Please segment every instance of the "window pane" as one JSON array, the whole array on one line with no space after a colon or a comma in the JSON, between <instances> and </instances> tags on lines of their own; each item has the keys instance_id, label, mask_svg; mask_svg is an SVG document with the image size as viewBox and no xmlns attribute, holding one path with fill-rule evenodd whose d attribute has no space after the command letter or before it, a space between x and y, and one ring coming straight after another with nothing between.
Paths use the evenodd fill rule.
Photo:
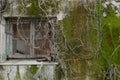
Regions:
<instances>
[{"instance_id":1,"label":"window pane","mask_svg":"<svg viewBox=\"0 0 120 80\"><path fill-rule=\"evenodd\" d=\"M35 24L35 55L38 55L36 56L41 55L49 55L50 53L50 47L49 42L49 38L50 34L49 36L50 31L50 27L47 22L45 23L46 22L42 23L39 23Z\"/></svg>"},{"instance_id":2,"label":"window pane","mask_svg":"<svg viewBox=\"0 0 120 80\"><path fill-rule=\"evenodd\" d=\"M13 44L13 53L14 54L10 55L10 57L15 58L23 58L27 57L30 53L30 24L19 24L18 26L15 24L13 24L12 27L13 30L12 31L13 37L12 35L13 41L12 40Z\"/></svg>"},{"instance_id":3,"label":"window pane","mask_svg":"<svg viewBox=\"0 0 120 80\"><path fill-rule=\"evenodd\" d=\"M53 54L54 49L53 44L54 46L54 41L53 37L54 39L53 28L55 26L51 26L49 22L47 20L35 19L30 20L32 19L21 19L21 20L18 25L15 19L9 20L8 18L7 24L8 24L6 28L6 36L7 34L6 38L7 39L6 42L7 49L6 47L6 52L9 53L8 57L9 59L14 58L16 59L21 58L27 59L28 58L35 58L33 59L47 57L47 59L52 52Z\"/></svg>"}]
</instances>

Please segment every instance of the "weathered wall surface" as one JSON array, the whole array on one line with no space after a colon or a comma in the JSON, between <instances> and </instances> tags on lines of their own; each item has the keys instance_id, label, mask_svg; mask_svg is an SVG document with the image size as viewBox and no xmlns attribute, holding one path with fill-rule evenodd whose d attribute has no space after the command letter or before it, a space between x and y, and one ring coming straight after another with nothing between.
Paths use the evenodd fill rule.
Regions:
<instances>
[{"instance_id":1,"label":"weathered wall surface","mask_svg":"<svg viewBox=\"0 0 120 80\"><path fill-rule=\"evenodd\" d=\"M4 66L0 65L0 80L54 80L55 70L55 68L56 64L48 65L50 64L46 65L42 65L44 64L38 65L37 64L33 66L34 65L24 65L22 66L18 65L14 65L13 63L13 66L9 66L9 65ZM24 9L23 9L24 5L23 7L22 3L19 3L19 0L8 0L8 4L7 2L5 10L1 13L0 14L0 62L2 62L6 61L6 45L5 47L6 43L6 35L5 35L6 33L5 32L6 22L4 18L7 17L25 17L23 16L27 17L27 16ZM27 6L29 7L30 5L28 2ZM35 14L33 13L34 15L34 16L38 13L36 12ZM23 12L21 11L22 12L19 11L22 10L24 11ZM30 11L30 12L34 12L35 11ZM32 10L34 9L29 9ZM25 0L27 1L29 0Z\"/></svg>"},{"instance_id":2,"label":"weathered wall surface","mask_svg":"<svg viewBox=\"0 0 120 80\"><path fill-rule=\"evenodd\" d=\"M27 65L29 66L0 66L0 80L54 80L54 73L55 65L43 65L39 66L35 65L33 66Z\"/></svg>"},{"instance_id":3,"label":"weathered wall surface","mask_svg":"<svg viewBox=\"0 0 120 80\"><path fill-rule=\"evenodd\" d=\"M6 60L5 51L5 21L2 16L1 18L0 16L0 62L2 62Z\"/></svg>"},{"instance_id":4,"label":"weathered wall surface","mask_svg":"<svg viewBox=\"0 0 120 80\"><path fill-rule=\"evenodd\" d=\"M64 39L61 46L62 46L60 50L61 51L60 56L59 63L60 61L60 66L58 66L59 70L56 80L100 80L104 79L109 80L119 80L119 78L114 78L117 76L119 69L115 66L118 65L119 67L119 57L118 53L120 53L119 48L120 38L119 27L120 23L118 26L119 17L114 16L113 12L116 12L111 9L116 8L117 16L119 16L119 7L114 6L114 0L113 2L109 2L109 1L102 4L105 9L102 11L104 12L101 20L105 23L99 24L101 14L103 12L98 12L100 11L101 4L91 4L91 6L85 5L81 6L81 2L79 4L79 0L76 0L75 2L70 2L68 1L73 1L75 0L60 0L64 4L60 4L57 9L57 5L55 9L57 13L58 20L61 20L59 30L60 28L61 32L59 38L64 37ZM43 66L41 69L41 66L0 66L0 79L3 80L50 80L54 80L54 75L55 65L46 65L48 66ZM26 14L30 15L31 13L29 12L32 12L33 16L37 14L35 13L39 13L39 9L34 6L37 3L31 4L29 3L24 5L28 6L24 10L24 6L20 7L25 4L15 5L17 2L13 3L15 4L10 5L9 9L4 13L4 16L15 16L20 17L24 15L22 14ZM5 48L3 44L5 40L4 35L4 26L5 22L3 21L0 26L0 50L1 48L0 54L6 53L4 48ZM113 52L113 56L117 50L118 51L113 59L109 57L111 52ZM50 10L46 13L52 16L51 14L52 8L48 7L46 7ZM94 55L94 49L96 52L96 49L98 49L97 53L100 55L96 57ZM5 58L4 56L0 56L3 61ZM80 1L90 1L88 0L80 0ZM108 6L110 5L112 4L112 7ZM19 11L21 12L18 16ZM44 7L46 6L42 5L40 5ZM44 15L44 13L39 14ZM95 59L93 62L91 60ZM90 0L93 1L97 1L95 0ZM28 10L28 13L25 12ZM112 72L110 71L115 71L116 72ZM48 15L45 14L47 17ZM65 33L63 32L62 31L65 31ZM69 4L70 6L67 5ZM37 9L32 9L35 8ZM18 11L15 10L17 9ZM23 11L22 13L21 10ZM104 10L106 11L105 13ZM93 24L90 23L92 22ZM74 49L69 49L72 48ZM91 57L92 54L92 59Z\"/></svg>"},{"instance_id":5,"label":"weathered wall surface","mask_svg":"<svg viewBox=\"0 0 120 80\"><path fill-rule=\"evenodd\" d=\"M68 40L68 44L70 40L76 39L76 41L69 43L72 44L78 44L78 46L75 50L77 54L81 54L79 53L80 49L85 55L90 53L90 51L85 50L85 47L91 48L90 44L88 43L91 43L86 41L88 40L89 42L90 38L87 38L89 35L88 31L90 26L87 25L88 22L89 25L89 22L86 15L89 15L84 7L88 7L88 6L84 0L79 1L75 0L77 1L70 2L73 0L60 0L56 3L55 4L54 1L58 1L56 0L47 0L54 2L50 4L48 4L49 6L43 5L48 3L44 2L38 6L40 7L35 7L36 3L37 0L34 0L33 3L27 3L28 0L24 3L17 0L13 3L14 0L10 0L11 5L10 6L6 12L4 12L4 17L19 17L26 16L26 17L30 15L33 17L36 16L55 16L57 15L58 20L62 20L60 21L64 23L60 25L61 28L64 27L64 30L67 32L63 35L67 36L66 39ZM41 66L1 66L0 71L1 72L0 77L1 80L54 80L54 78L55 72L54 74L55 69L55 65L46 65L48 66L43 66L41 69ZM88 72L89 63L87 60L83 60L78 56L73 55L70 49L68 52L65 52L66 54L59 53L65 56L61 58L66 58L61 63L59 67L62 67L62 71L59 71L64 73L60 74L58 72L58 76L64 75L64 77L63 78L59 77L55 79L58 80L90 80L90 76L89 78L87 71ZM79 41L79 37L80 39L81 37L85 44L85 46L79 49L79 45L81 45L81 41ZM85 6L81 6L84 2ZM65 46L61 47L65 49L66 49ZM46 7L48 11L46 11L45 13ZM54 7L53 9L51 8L53 6ZM52 12L56 12L57 13L52 13ZM59 36L63 36L62 34ZM44 9L41 8L44 7ZM4 29L1 30L4 31ZM85 34L86 32L88 34ZM81 36L79 35L80 33L81 35ZM52 4L52 6L51 6L50 5ZM41 10L42 12L39 11ZM86 30L87 27L87 32ZM17 1L19 2L15 2ZM60 3L61 1L61 5ZM59 6L58 4L59 2ZM54 9L55 7L55 11ZM86 25L84 25L85 23ZM88 0L85 0L86 1ZM39 13L41 14L38 14ZM87 22L86 21L87 19ZM62 25L64 26L61 26ZM85 35L85 38L84 36ZM63 43L64 45L64 42ZM85 53L86 52L88 53Z\"/></svg>"}]
</instances>

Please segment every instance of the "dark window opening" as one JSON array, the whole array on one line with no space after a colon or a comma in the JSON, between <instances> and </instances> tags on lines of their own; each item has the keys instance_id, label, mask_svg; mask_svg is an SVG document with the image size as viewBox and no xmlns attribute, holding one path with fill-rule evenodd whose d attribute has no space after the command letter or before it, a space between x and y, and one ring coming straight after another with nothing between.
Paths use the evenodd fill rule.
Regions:
<instances>
[{"instance_id":1,"label":"dark window opening","mask_svg":"<svg viewBox=\"0 0 120 80\"><path fill-rule=\"evenodd\" d=\"M56 56L56 50L55 46L56 47L54 42L55 40L55 23L53 23L53 21L55 22L55 20L52 20L57 18L45 19L39 18L41 19L22 18L18 23L17 18L6 18L7 23L6 28L6 48L7 58L10 59L35 59L52 60L53 56Z\"/></svg>"},{"instance_id":2,"label":"dark window opening","mask_svg":"<svg viewBox=\"0 0 120 80\"><path fill-rule=\"evenodd\" d=\"M13 58L17 57L15 58L20 57L18 58L22 57L21 58L27 57L27 55L30 55L30 47L28 46L30 42L30 24L21 24L17 26L16 24L11 25L14 27L12 27L13 31L12 29L13 33L13 37L12 35L13 41L12 40L13 44L13 55L12 53L10 57L12 58L13 56Z\"/></svg>"}]
</instances>

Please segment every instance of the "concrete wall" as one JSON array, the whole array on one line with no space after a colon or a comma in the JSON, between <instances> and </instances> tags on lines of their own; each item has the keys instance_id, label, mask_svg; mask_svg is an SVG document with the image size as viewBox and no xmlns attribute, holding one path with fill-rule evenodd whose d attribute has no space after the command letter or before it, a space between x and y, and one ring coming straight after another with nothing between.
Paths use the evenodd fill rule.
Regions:
<instances>
[{"instance_id":1,"label":"concrete wall","mask_svg":"<svg viewBox=\"0 0 120 80\"><path fill-rule=\"evenodd\" d=\"M5 49L5 21L3 17L0 17L0 62L2 62L6 60Z\"/></svg>"},{"instance_id":2,"label":"concrete wall","mask_svg":"<svg viewBox=\"0 0 120 80\"><path fill-rule=\"evenodd\" d=\"M38 65L32 66L28 65L26 66L0 66L0 80L54 80L54 72L55 66L53 65L46 65L36 66Z\"/></svg>"},{"instance_id":3,"label":"concrete wall","mask_svg":"<svg viewBox=\"0 0 120 80\"><path fill-rule=\"evenodd\" d=\"M9 9L3 13L0 13L0 80L54 80L54 73L56 64L44 65L40 64L42 65L35 64L34 66L32 65L25 65L19 66L21 65L14 65L13 63L13 66L7 65L1 65L1 61L2 62L4 63L6 60L6 45L5 47L6 43L6 38L5 31L6 23L4 17L15 17L17 16L18 18L19 14L18 11L16 9L18 5L17 6L17 2L14 2L12 5L12 1L15 1L13 0L8 0L11 5L7 8ZM24 16L23 13L22 16ZM14 0L16 1L18 0Z\"/></svg>"}]
</instances>

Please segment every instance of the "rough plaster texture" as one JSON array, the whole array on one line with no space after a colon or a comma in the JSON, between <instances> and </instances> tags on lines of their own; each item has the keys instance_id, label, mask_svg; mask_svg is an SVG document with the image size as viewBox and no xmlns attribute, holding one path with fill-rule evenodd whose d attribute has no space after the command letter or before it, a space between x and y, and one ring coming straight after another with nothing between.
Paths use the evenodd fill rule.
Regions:
<instances>
[{"instance_id":1,"label":"rough plaster texture","mask_svg":"<svg viewBox=\"0 0 120 80\"><path fill-rule=\"evenodd\" d=\"M4 60L6 59L5 52L5 21L3 17L0 17L0 62L6 61Z\"/></svg>"},{"instance_id":2,"label":"rough plaster texture","mask_svg":"<svg viewBox=\"0 0 120 80\"><path fill-rule=\"evenodd\" d=\"M33 66L27 65L29 66L0 66L0 80L54 80L54 73L55 65L47 65ZM37 69L32 69L35 68Z\"/></svg>"}]
</instances>

